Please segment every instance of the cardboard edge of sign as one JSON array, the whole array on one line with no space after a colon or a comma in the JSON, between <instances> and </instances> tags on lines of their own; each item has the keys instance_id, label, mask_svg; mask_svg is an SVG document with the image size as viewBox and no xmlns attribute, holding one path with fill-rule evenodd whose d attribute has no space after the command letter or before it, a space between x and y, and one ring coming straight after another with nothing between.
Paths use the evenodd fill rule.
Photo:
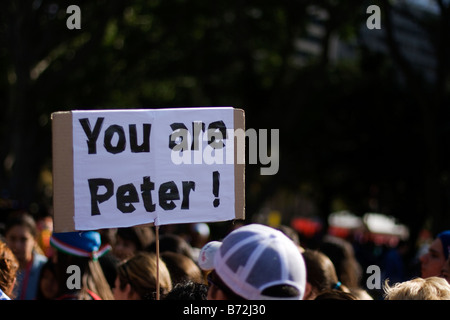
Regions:
<instances>
[{"instance_id":1,"label":"cardboard edge of sign","mask_svg":"<svg viewBox=\"0 0 450 320\"><path fill-rule=\"evenodd\" d=\"M74 201L73 146L72 123L72 111L60 111L51 114L52 126L52 155L53 177L53 216L54 232L70 232L75 231L74 212L75 205ZM236 149L239 144L235 143L235 160L234 164L235 184L235 220L245 220L245 162L241 159L237 159L237 155L245 156L245 150L241 150L239 154ZM245 113L243 109L234 108L234 129L241 129L245 131ZM142 224L151 227L154 223Z\"/></svg>"}]
</instances>

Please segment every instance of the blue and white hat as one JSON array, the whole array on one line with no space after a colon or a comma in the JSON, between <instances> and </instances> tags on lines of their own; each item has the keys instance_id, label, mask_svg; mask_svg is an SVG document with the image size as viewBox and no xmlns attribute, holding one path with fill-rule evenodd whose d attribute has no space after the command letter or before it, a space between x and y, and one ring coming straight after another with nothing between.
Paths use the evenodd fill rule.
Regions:
<instances>
[{"instance_id":1,"label":"blue and white hat","mask_svg":"<svg viewBox=\"0 0 450 320\"><path fill-rule=\"evenodd\" d=\"M204 270L214 269L217 274L228 287L236 294L248 300L286 299L293 300L301 300L305 292L306 280L306 265L298 247L282 232L273 228L259 224L251 224L236 229L225 237L221 244L217 242L210 242L203 247L199 257L199 265ZM298 294L293 297L280 298L265 295L263 290L280 285L286 285L295 288Z\"/></svg>"},{"instance_id":2,"label":"blue and white hat","mask_svg":"<svg viewBox=\"0 0 450 320\"><path fill-rule=\"evenodd\" d=\"M65 253L70 255L82 257L87 257L96 260L107 252L111 249L110 245L101 246L101 237L99 233L95 231L85 231L81 232L75 232L53 233L50 239L50 244L57 249Z\"/></svg>"}]
</instances>

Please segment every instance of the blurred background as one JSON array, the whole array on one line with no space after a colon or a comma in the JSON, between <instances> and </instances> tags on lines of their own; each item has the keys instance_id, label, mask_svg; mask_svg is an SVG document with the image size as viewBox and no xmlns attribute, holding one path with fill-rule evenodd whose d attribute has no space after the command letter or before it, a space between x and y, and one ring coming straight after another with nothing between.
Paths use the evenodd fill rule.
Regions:
<instances>
[{"instance_id":1,"label":"blurred background","mask_svg":"<svg viewBox=\"0 0 450 320\"><path fill-rule=\"evenodd\" d=\"M332 230L337 233L359 226L361 220L368 229L368 213L376 213L382 233L414 245L425 235L432 236L450 226L450 1L442 0L419 1L251 0L244 1L154 0L120 1L116 0L80 1L3 1L0 16L0 219L13 210L26 209L36 216L52 214L52 185L51 112L80 109L159 108L193 106L230 106L245 109L247 129L280 129L280 166L277 175L261 176L259 164L246 166L246 220L289 225L301 233L303 243L311 242L315 234ZM81 10L81 29L69 30L66 25L68 5L78 5ZM380 7L380 29L369 29L366 24L371 14L365 11L371 4Z\"/></svg>"}]
</instances>

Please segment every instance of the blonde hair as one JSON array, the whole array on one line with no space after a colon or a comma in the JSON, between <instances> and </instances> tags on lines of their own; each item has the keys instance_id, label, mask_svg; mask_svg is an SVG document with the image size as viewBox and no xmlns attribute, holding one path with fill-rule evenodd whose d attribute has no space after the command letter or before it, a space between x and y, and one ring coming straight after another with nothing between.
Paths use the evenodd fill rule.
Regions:
<instances>
[{"instance_id":1,"label":"blonde hair","mask_svg":"<svg viewBox=\"0 0 450 320\"><path fill-rule=\"evenodd\" d=\"M157 258L155 254L146 252L139 252L131 258L119 266L117 272L119 278L121 291L125 288L126 284L130 284L131 288L143 299L153 300L156 296L156 275L157 265L156 260ZM159 258L159 274L160 294L165 295L172 290L172 281L168 270L165 264L161 258Z\"/></svg>"},{"instance_id":2,"label":"blonde hair","mask_svg":"<svg viewBox=\"0 0 450 320\"><path fill-rule=\"evenodd\" d=\"M385 285L383 289L385 293L384 298L387 300L450 300L450 286L445 279L438 277L430 277L426 278L416 278L408 281L397 283L390 287L387 280L385 281Z\"/></svg>"},{"instance_id":3,"label":"blonde hair","mask_svg":"<svg viewBox=\"0 0 450 320\"><path fill-rule=\"evenodd\" d=\"M90 290L95 293L103 300L114 300L114 296L110 287L107 281L102 268L98 260L88 260L88 271L83 274L82 279L82 287L80 293L79 300L90 300L91 298L90 293L87 291Z\"/></svg>"}]
</instances>

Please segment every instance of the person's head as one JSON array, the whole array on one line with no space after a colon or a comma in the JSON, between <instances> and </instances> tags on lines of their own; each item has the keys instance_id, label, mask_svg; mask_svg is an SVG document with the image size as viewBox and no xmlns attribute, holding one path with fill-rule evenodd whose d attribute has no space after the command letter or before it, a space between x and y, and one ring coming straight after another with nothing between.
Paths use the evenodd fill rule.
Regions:
<instances>
[{"instance_id":1,"label":"person's head","mask_svg":"<svg viewBox=\"0 0 450 320\"><path fill-rule=\"evenodd\" d=\"M8 246L4 242L0 241L0 288L8 297L12 298L13 290L16 279L17 271L19 267L19 264L15 256Z\"/></svg>"},{"instance_id":2,"label":"person's head","mask_svg":"<svg viewBox=\"0 0 450 320\"><path fill-rule=\"evenodd\" d=\"M318 249L320 251L330 258L334 265L338 277L342 284L350 288L359 287L362 274L362 268L355 256L354 250L350 242L344 239L332 236L325 236Z\"/></svg>"},{"instance_id":3,"label":"person's head","mask_svg":"<svg viewBox=\"0 0 450 320\"><path fill-rule=\"evenodd\" d=\"M135 227L119 228L118 227L115 237L116 238L113 247L113 253L121 262L130 258L139 251L144 250L149 244L153 242L154 238L154 234L151 228L147 226L133 226Z\"/></svg>"},{"instance_id":4,"label":"person's head","mask_svg":"<svg viewBox=\"0 0 450 320\"><path fill-rule=\"evenodd\" d=\"M447 230L438 234L429 247L427 253L426 253L420 257L421 269L421 277L424 278L435 276L439 276L441 274L441 270L445 262L448 258L448 252L450 244L450 230Z\"/></svg>"},{"instance_id":5,"label":"person's head","mask_svg":"<svg viewBox=\"0 0 450 320\"><path fill-rule=\"evenodd\" d=\"M58 294L58 283L56 277L56 273L55 266L52 260L48 260L42 267L40 273L36 298L38 300L51 300L56 298Z\"/></svg>"},{"instance_id":6,"label":"person's head","mask_svg":"<svg viewBox=\"0 0 450 320\"><path fill-rule=\"evenodd\" d=\"M89 291L94 293L104 300L109 300L113 299L112 292L99 263L97 259L112 248L108 245L102 246L100 234L95 231L83 231L79 232L75 232L53 233L50 240L50 244L56 249L54 254L52 260L56 267L55 273L59 288L58 297L68 293L77 295L80 300L93 298ZM78 291L77 287L69 288L67 284L68 278L72 275L66 271L73 270L71 266L77 266L81 275L81 290Z\"/></svg>"},{"instance_id":7,"label":"person's head","mask_svg":"<svg viewBox=\"0 0 450 320\"><path fill-rule=\"evenodd\" d=\"M176 234L171 233L168 233L160 235L159 240L159 251L164 252L168 251L182 254L192 259L193 257L192 246L182 237ZM146 249L146 251L156 253L156 241L153 241Z\"/></svg>"},{"instance_id":8,"label":"person's head","mask_svg":"<svg viewBox=\"0 0 450 320\"><path fill-rule=\"evenodd\" d=\"M117 275L113 291L115 300L155 300L157 287L157 258L155 254L146 252L139 252L131 258L118 266ZM169 272L164 262L159 257L159 276L160 296L162 297L172 290L172 284Z\"/></svg>"},{"instance_id":9,"label":"person's head","mask_svg":"<svg viewBox=\"0 0 450 320\"><path fill-rule=\"evenodd\" d=\"M289 238L299 247L301 248L301 245L298 233L296 230L289 226L285 225L279 225L276 229L282 232Z\"/></svg>"},{"instance_id":10,"label":"person's head","mask_svg":"<svg viewBox=\"0 0 450 320\"><path fill-rule=\"evenodd\" d=\"M36 245L37 229L35 221L33 217L27 213L23 212L12 214L8 219L5 225L5 241L16 257L19 262L21 268L24 268L27 262L31 261L33 256L33 251Z\"/></svg>"},{"instance_id":11,"label":"person's head","mask_svg":"<svg viewBox=\"0 0 450 320\"><path fill-rule=\"evenodd\" d=\"M208 300L244 299L249 300L282 299L301 300L305 292L306 278L306 270L303 258L297 246L285 235L279 230L260 224L251 224L239 228L228 234L219 246L205 245L199 257L199 266L209 265L205 260L212 258L214 259L213 265L214 269L208 275L209 288L208 293Z\"/></svg>"},{"instance_id":12,"label":"person's head","mask_svg":"<svg viewBox=\"0 0 450 320\"><path fill-rule=\"evenodd\" d=\"M161 258L164 262L169 271L173 285L182 282L189 280L197 283L201 283L203 281L202 272L196 263L191 259L182 254L174 252L166 251L160 254Z\"/></svg>"},{"instance_id":13,"label":"person's head","mask_svg":"<svg viewBox=\"0 0 450 320\"><path fill-rule=\"evenodd\" d=\"M320 292L331 289L336 289L342 292L342 286L339 281L332 261L324 254L316 250L307 249L303 252L307 273L307 279L306 290L304 299L313 300Z\"/></svg>"},{"instance_id":14,"label":"person's head","mask_svg":"<svg viewBox=\"0 0 450 320\"><path fill-rule=\"evenodd\" d=\"M387 279L383 288L385 294L384 295L385 300L450 300L450 286L444 278L434 277L422 278L416 278L408 281L397 283L391 287L388 283Z\"/></svg>"},{"instance_id":15,"label":"person's head","mask_svg":"<svg viewBox=\"0 0 450 320\"><path fill-rule=\"evenodd\" d=\"M173 288L164 298L164 300L206 300L207 298L208 286L202 283L199 283L190 280L178 283L173 287Z\"/></svg>"}]
</instances>

